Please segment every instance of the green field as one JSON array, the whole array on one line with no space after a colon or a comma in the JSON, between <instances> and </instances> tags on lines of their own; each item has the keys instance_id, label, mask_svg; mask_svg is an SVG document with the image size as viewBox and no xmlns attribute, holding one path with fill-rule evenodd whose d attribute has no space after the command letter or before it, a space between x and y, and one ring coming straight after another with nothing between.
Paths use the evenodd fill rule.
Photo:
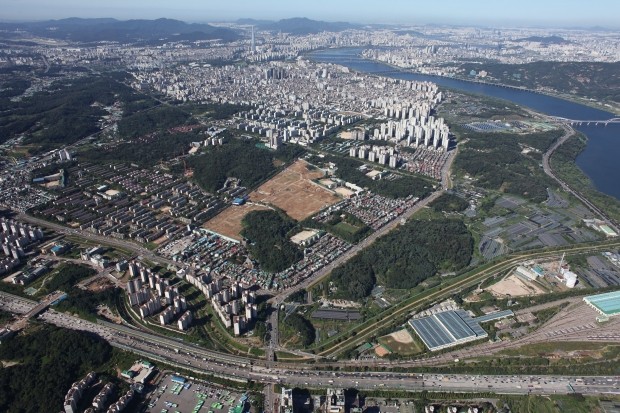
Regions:
<instances>
[{"instance_id":1,"label":"green field","mask_svg":"<svg viewBox=\"0 0 620 413\"><path fill-rule=\"evenodd\" d=\"M335 225L335 228L339 231L345 232L354 235L359 232L362 228L353 225L343 221L342 221Z\"/></svg>"},{"instance_id":2,"label":"green field","mask_svg":"<svg viewBox=\"0 0 620 413\"><path fill-rule=\"evenodd\" d=\"M512 413L586 413L601 412L599 405L598 400L594 398L586 398L578 395L570 396L549 396L551 397L536 396L513 398L506 400L505 403L509 406Z\"/></svg>"},{"instance_id":3,"label":"green field","mask_svg":"<svg viewBox=\"0 0 620 413\"><path fill-rule=\"evenodd\" d=\"M604 351L614 347L618 347L617 343L610 343L598 342L594 343L590 342L550 342L546 343L541 343L531 344L520 347L517 349L507 349L500 352L500 354L511 356L531 356L533 357L560 351L566 352L577 351Z\"/></svg>"}]
</instances>

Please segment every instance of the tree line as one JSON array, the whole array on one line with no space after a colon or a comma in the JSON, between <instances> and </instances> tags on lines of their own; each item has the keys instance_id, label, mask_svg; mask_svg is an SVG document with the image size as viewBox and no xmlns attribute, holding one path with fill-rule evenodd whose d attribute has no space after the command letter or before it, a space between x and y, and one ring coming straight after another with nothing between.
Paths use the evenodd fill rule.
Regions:
<instances>
[{"instance_id":1,"label":"tree line","mask_svg":"<svg viewBox=\"0 0 620 413\"><path fill-rule=\"evenodd\" d=\"M209 146L203 154L189 158L187 163L194 169L194 180L207 191L214 192L222 187L228 177L232 177L240 179L243 186L251 188L264 181L276 172L277 168L274 164L274 160L279 160L283 162L289 162L303 153L303 148L296 145L286 145L274 151L258 146L258 140L243 140L234 138L229 140L222 146Z\"/></svg>"},{"instance_id":2,"label":"tree line","mask_svg":"<svg viewBox=\"0 0 620 413\"><path fill-rule=\"evenodd\" d=\"M394 179L384 179L374 180L368 177L359 169L364 163L358 160L352 158L346 157L326 156L324 160L328 162L334 162L337 166L336 175L342 180L353 183L363 188L367 188L374 193L394 199L399 198L405 198L411 195L417 197L422 198L428 195L432 189L432 185L427 180L409 175L399 175Z\"/></svg>"},{"instance_id":3,"label":"tree line","mask_svg":"<svg viewBox=\"0 0 620 413\"><path fill-rule=\"evenodd\" d=\"M299 341L302 346L306 347L314 343L315 339L315 330L311 322L302 316L298 314L294 313L289 315L285 317L283 323L286 328L289 329L299 336Z\"/></svg>"},{"instance_id":4,"label":"tree line","mask_svg":"<svg viewBox=\"0 0 620 413\"><path fill-rule=\"evenodd\" d=\"M134 91L129 87L107 76L87 76L75 79L62 79L52 84L50 88L16 102L6 98L0 100L0 111L4 112L0 120L0 143L27 132L25 143L38 145L40 152L56 147L73 143L99 130L98 120L108 113L100 107L92 104L98 103L107 107L119 100L128 106L140 102L152 100ZM132 109L127 106L124 110L124 116L131 116Z\"/></svg>"},{"instance_id":5,"label":"tree line","mask_svg":"<svg viewBox=\"0 0 620 413\"><path fill-rule=\"evenodd\" d=\"M469 207L469 203L464 199L456 195L448 193L444 193L438 198L429 205L434 211L439 212L461 212Z\"/></svg>"}]
</instances>

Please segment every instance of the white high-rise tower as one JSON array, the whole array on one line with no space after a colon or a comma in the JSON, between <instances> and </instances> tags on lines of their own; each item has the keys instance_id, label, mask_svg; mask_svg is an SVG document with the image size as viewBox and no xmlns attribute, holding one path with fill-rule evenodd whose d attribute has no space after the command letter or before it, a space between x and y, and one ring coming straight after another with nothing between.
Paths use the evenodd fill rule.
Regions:
<instances>
[{"instance_id":1,"label":"white high-rise tower","mask_svg":"<svg viewBox=\"0 0 620 413\"><path fill-rule=\"evenodd\" d=\"M254 30L254 26L252 26L251 29L251 52L254 53L256 52L255 35Z\"/></svg>"}]
</instances>

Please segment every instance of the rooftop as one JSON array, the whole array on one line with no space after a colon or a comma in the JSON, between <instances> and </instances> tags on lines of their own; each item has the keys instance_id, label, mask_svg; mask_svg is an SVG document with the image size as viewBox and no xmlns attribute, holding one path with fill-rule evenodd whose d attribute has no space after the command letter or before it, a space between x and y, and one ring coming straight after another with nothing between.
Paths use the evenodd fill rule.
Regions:
<instances>
[{"instance_id":1,"label":"rooftop","mask_svg":"<svg viewBox=\"0 0 620 413\"><path fill-rule=\"evenodd\" d=\"M417 319L410 320L409 323L431 352L482 338L487 337L487 333L482 329L476 320L472 319L470 315L465 310L448 310Z\"/></svg>"},{"instance_id":2,"label":"rooftop","mask_svg":"<svg viewBox=\"0 0 620 413\"><path fill-rule=\"evenodd\" d=\"M615 291L613 292L606 293L585 297L584 296L584 301L594 308L603 315L608 316L616 315L620 314L620 291Z\"/></svg>"},{"instance_id":3,"label":"rooftop","mask_svg":"<svg viewBox=\"0 0 620 413\"><path fill-rule=\"evenodd\" d=\"M314 230L303 230L297 234L292 237L291 238L291 242L298 245L309 239L310 239L318 234L318 231Z\"/></svg>"}]
</instances>

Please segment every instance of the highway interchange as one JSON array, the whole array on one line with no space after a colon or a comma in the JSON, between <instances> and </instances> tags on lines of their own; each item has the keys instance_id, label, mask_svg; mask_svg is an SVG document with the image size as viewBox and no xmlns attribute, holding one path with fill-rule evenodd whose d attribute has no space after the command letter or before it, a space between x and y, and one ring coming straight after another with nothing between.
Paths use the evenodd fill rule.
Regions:
<instances>
[{"instance_id":1,"label":"highway interchange","mask_svg":"<svg viewBox=\"0 0 620 413\"><path fill-rule=\"evenodd\" d=\"M489 391L505 394L563 394L575 392L585 394L620 394L620 377L591 376L587 377L560 376L504 375L467 375L419 374L371 371L344 372L321 369L322 364L296 364L273 362L269 367L263 362L246 358L218 353L176 340L101 321L95 323L49 309L38 317L42 321L62 327L89 332L99 335L114 346L169 365L199 373L243 381L250 380L267 384L277 383L290 386L313 387L354 387L360 389L426 390L432 391L476 392ZM35 306L35 302L0 292L0 308L18 314L26 314Z\"/></svg>"}]
</instances>

